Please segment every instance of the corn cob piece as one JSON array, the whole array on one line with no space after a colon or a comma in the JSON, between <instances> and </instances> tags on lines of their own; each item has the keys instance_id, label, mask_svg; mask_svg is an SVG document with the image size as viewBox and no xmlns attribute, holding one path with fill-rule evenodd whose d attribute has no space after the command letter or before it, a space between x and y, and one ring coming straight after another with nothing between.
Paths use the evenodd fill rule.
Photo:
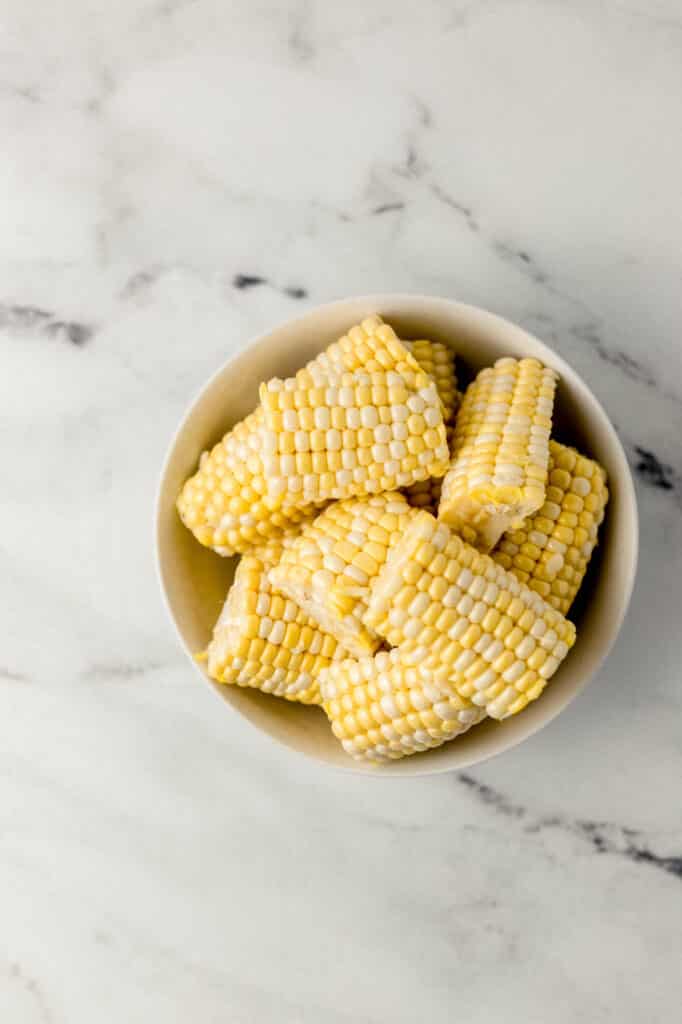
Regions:
<instances>
[{"instance_id":1,"label":"corn cob piece","mask_svg":"<svg viewBox=\"0 0 682 1024\"><path fill-rule=\"evenodd\" d=\"M315 368L330 372L393 369L399 372L407 366L414 372L418 366L433 379L442 405L443 417L446 425L451 423L461 396L457 390L457 382L454 353L448 345L424 339L408 340L398 339L390 325L384 323L380 316L374 315L363 320L361 324L354 327L340 340L330 346L305 367L306 371Z\"/></svg>"},{"instance_id":2,"label":"corn cob piece","mask_svg":"<svg viewBox=\"0 0 682 1024\"><path fill-rule=\"evenodd\" d=\"M250 549L249 553L255 556L261 561L268 572L274 567L279 564L288 548L301 536L302 524L295 524L284 527L281 534L265 538L262 542Z\"/></svg>"},{"instance_id":3,"label":"corn cob piece","mask_svg":"<svg viewBox=\"0 0 682 1024\"><path fill-rule=\"evenodd\" d=\"M362 618L367 606L370 583L385 562L390 546L398 541L416 511L410 507L402 494L394 491L366 498L353 498L333 503L313 521L305 525L299 536L286 546L280 561L269 573L273 589L292 599L325 630L333 635L350 653L361 655L376 650L382 641L363 625Z\"/></svg>"},{"instance_id":4,"label":"corn cob piece","mask_svg":"<svg viewBox=\"0 0 682 1024\"><path fill-rule=\"evenodd\" d=\"M426 512L418 512L398 544L393 547L383 568L374 581L364 624L373 629L392 646L400 647L405 661L433 670L433 679L448 692L454 691L481 707L493 718L501 719L520 711L540 694L575 641L575 627L536 593L484 554L477 551Z\"/></svg>"},{"instance_id":5,"label":"corn cob piece","mask_svg":"<svg viewBox=\"0 0 682 1024\"><path fill-rule=\"evenodd\" d=\"M280 536L293 525L315 515L316 508L281 508L282 502L268 494L262 471L261 449L263 430L263 413L260 408L235 425L213 449L202 454L197 472L187 480L177 500L178 511L183 522L193 533L199 542L223 555L245 552L267 538Z\"/></svg>"},{"instance_id":6,"label":"corn cob piece","mask_svg":"<svg viewBox=\"0 0 682 1024\"><path fill-rule=\"evenodd\" d=\"M410 350L410 344L399 339L391 326L383 321L379 315L373 315L366 318L359 324L352 327L347 333L312 360L301 372L318 370L324 373L349 371L382 372L394 371L402 374L417 373L422 369Z\"/></svg>"},{"instance_id":7,"label":"corn cob piece","mask_svg":"<svg viewBox=\"0 0 682 1024\"><path fill-rule=\"evenodd\" d=\"M442 403L444 423L448 426L453 422L458 402L457 380L454 353L449 346L441 342L435 342L425 339L417 339L403 342L405 346L412 354L419 365L435 382L437 391Z\"/></svg>"},{"instance_id":8,"label":"corn cob piece","mask_svg":"<svg viewBox=\"0 0 682 1024\"><path fill-rule=\"evenodd\" d=\"M304 507L310 503L379 493L403 487L433 475L444 475L448 462L448 450L441 406L434 382L418 365L386 324L379 334L360 339L357 349L366 354L366 369L341 373L312 367L287 380L274 379L260 386L265 425L263 466L270 496L281 499L284 506ZM397 369L372 368L383 363Z\"/></svg>"},{"instance_id":9,"label":"corn cob piece","mask_svg":"<svg viewBox=\"0 0 682 1024\"><path fill-rule=\"evenodd\" d=\"M264 428L263 410L259 408L235 426L213 449L202 454L198 471L185 483L176 504L182 520L202 544L224 555L246 552L265 538L281 536L290 525L310 518L323 503L302 509L290 502L285 509L283 499L269 493L263 476L262 447ZM386 362L386 345L379 336L385 334L392 345L393 354L388 361L395 369L402 362L415 369L410 355L394 337L392 330L376 316L368 318L312 360L305 370L312 372L332 369L340 372L366 366L379 370Z\"/></svg>"},{"instance_id":10,"label":"corn cob piece","mask_svg":"<svg viewBox=\"0 0 682 1024\"><path fill-rule=\"evenodd\" d=\"M291 504L283 508L283 498L269 493L263 474L262 454L264 430L264 411L260 407L234 426L213 449L202 454L197 472L185 483L177 502L178 511L184 524L192 531L199 542L223 555L245 553L268 537L281 537L288 527L311 517L323 503L313 505L308 509ZM351 369L358 365L358 358L353 349L351 338L356 338L358 330L370 334L381 327L382 319L375 317L365 320L366 329L354 328L346 338L331 345L311 361L301 373Z\"/></svg>"},{"instance_id":11,"label":"corn cob piece","mask_svg":"<svg viewBox=\"0 0 682 1024\"><path fill-rule=\"evenodd\" d=\"M404 663L398 650L355 659L338 660L320 675L320 686L324 708L331 722L333 731L348 754L357 760L368 760L383 763L439 746L470 728L486 717L485 712L457 694L446 695L434 681L431 672Z\"/></svg>"},{"instance_id":12,"label":"corn cob piece","mask_svg":"<svg viewBox=\"0 0 682 1024\"><path fill-rule=\"evenodd\" d=\"M549 440L557 375L536 360L504 358L480 372L466 392L458 415L453 442L452 462L444 481L438 513L440 519L456 528L467 541L486 551L492 548L506 530L518 528L526 517L537 511L544 503L549 457Z\"/></svg>"},{"instance_id":13,"label":"corn cob piece","mask_svg":"<svg viewBox=\"0 0 682 1024\"><path fill-rule=\"evenodd\" d=\"M208 648L208 672L218 682L254 688L294 701L310 704L321 702L318 684L319 673L336 659L347 655L332 636L324 632L292 601L274 593L267 578L268 567L282 554L275 541L271 540L268 545L242 557L238 564L234 579Z\"/></svg>"},{"instance_id":14,"label":"corn cob piece","mask_svg":"<svg viewBox=\"0 0 682 1024\"><path fill-rule=\"evenodd\" d=\"M442 343L422 339L413 341L405 342L422 368L433 377L443 406L444 421L446 426L446 440L450 449L454 432L455 417L462 397L457 388L454 354L448 346ZM441 494L443 475L415 483L404 490L409 502L413 507L426 509L436 515Z\"/></svg>"},{"instance_id":15,"label":"corn cob piece","mask_svg":"<svg viewBox=\"0 0 682 1024\"><path fill-rule=\"evenodd\" d=\"M406 488L404 492L409 502L413 507L424 509L436 517L442 491L443 477L432 477ZM458 390L455 396L455 402L452 423L463 397ZM451 445L455 427L446 425L446 433L449 445Z\"/></svg>"},{"instance_id":16,"label":"corn cob piece","mask_svg":"<svg viewBox=\"0 0 682 1024\"><path fill-rule=\"evenodd\" d=\"M609 495L606 483L606 473L598 463L578 453L575 449L551 440L548 484L544 506L518 529L504 534L498 546L492 553L493 559L538 593L551 605L566 615L580 587L593 551L597 544L599 527L603 520Z\"/></svg>"},{"instance_id":17,"label":"corn cob piece","mask_svg":"<svg viewBox=\"0 0 682 1024\"><path fill-rule=\"evenodd\" d=\"M413 485L405 490L405 494L410 505L415 508L426 510L436 516L442 489L443 477L432 477Z\"/></svg>"}]
</instances>

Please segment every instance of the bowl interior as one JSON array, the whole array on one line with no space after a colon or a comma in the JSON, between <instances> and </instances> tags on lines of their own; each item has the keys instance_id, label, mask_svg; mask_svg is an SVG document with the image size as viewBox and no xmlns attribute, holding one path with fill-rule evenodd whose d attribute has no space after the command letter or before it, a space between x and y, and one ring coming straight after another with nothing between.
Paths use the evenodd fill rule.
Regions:
<instances>
[{"instance_id":1,"label":"bowl interior","mask_svg":"<svg viewBox=\"0 0 682 1024\"><path fill-rule=\"evenodd\" d=\"M351 760L333 736L323 711L263 695L258 691L214 684L199 664L194 663L219 696L259 728L287 746L332 765L359 772L418 775L462 768L516 745L556 716L587 683L612 645L624 617L633 584L637 557L637 515L632 478L620 443L603 409L577 374L549 348L517 326L484 311L444 299L404 296L374 296L347 300L320 307L254 341L213 376L188 411L172 443L162 475L157 508L157 549L160 578L170 612L185 649L191 656L206 647L233 575L236 559L224 559L200 546L178 518L174 502L185 479L195 470L199 455L256 406L260 380L289 375L366 315L379 312L403 338L427 337L451 343L460 361L475 371L503 356L534 356L560 373L553 436L596 458L607 469L611 496L597 551L571 616L579 629L577 643L540 699L521 714L503 722L486 721L458 739L434 750L378 767Z\"/></svg>"}]
</instances>

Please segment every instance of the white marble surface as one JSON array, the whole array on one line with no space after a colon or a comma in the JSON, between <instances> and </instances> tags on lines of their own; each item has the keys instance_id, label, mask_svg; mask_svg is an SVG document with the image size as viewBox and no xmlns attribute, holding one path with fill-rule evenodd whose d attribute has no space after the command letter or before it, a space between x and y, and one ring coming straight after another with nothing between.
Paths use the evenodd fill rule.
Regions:
<instances>
[{"instance_id":1,"label":"white marble surface","mask_svg":"<svg viewBox=\"0 0 682 1024\"><path fill-rule=\"evenodd\" d=\"M386 1021L667 1024L678 1019L682 876L680 628L682 597L682 317L680 271L682 140L682 10L677 0L471 0L357 3L191 0L45 3L7 0L1 14L0 421L2 425L0 734L0 1019L8 1024L181 1023L382 1024ZM327 298L380 290L428 291L477 303L515 319L557 347L592 384L619 428L637 476L642 524L642 567L626 629L599 679L560 719L516 751L459 776L399 782L323 772L256 735L199 684L171 635L157 591L151 549L152 498L164 448L187 399L232 350L263 329Z\"/></svg>"}]
</instances>

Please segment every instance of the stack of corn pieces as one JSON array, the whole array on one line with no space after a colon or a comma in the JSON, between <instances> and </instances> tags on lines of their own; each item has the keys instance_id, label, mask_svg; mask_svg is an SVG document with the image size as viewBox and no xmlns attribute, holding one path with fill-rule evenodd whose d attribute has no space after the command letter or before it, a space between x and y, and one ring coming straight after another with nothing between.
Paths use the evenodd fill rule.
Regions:
<instances>
[{"instance_id":1,"label":"stack of corn pieces","mask_svg":"<svg viewBox=\"0 0 682 1024\"><path fill-rule=\"evenodd\" d=\"M222 683L255 688L290 701L321 705L346 752L356 759L384 762L439 746L487 718L500 720L518 713L538 698L574 643L577 630L567 616L587 570L608 499L605 471L595 461L551 437L557 374L534 359L505 358L479 372L462 395L458 390L454 348L447 341L403 340L377 315L354 327L291 378L261 384L259 406L200 459L198 471L185 483L177 503L181 519L200 543L223 555L242 556L205 657L210 676Z\"/></svg>"}]
</instances>

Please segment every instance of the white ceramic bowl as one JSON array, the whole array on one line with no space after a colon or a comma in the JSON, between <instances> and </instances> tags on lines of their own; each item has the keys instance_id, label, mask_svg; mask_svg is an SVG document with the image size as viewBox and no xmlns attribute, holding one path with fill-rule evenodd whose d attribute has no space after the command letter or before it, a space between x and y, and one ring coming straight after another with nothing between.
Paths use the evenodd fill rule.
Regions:
<instances>
[{"instance_id":1,"label":"white ceramic bowl","mask_svg":"<svg viewBox=\"0 0 682 1024\"><path fill-rule=\"evenodd\" d=\"M351 760L334 737L320 708L304 707L248 689L214 684L193 658L192 663L225 702L261 730L288 747L333 766L376 775L422 775L463 768L514 747L545 725L572 701L594 675L616 639L627 608L635 577L638 545L638 519L633 482L622 446L603 408L580 377L555 352L522 329L505 320L480 309L441 298L398 294L353 298L318 307L252 341L212 377L189 408L173 440L163 469L158 497L156 535L159 574L167 605L181 642L189 656L205 648L230 583L237 559L224 559L202 547L179 521L174 502L184 480L195 471L199 455L256 406L260 380L289 375L368 314L379 313L403 338L424 337L452 342L461 361L476 370L503 356L531 356L556 369L561 377L555 411L555 435L594 457L607 468L611 497L597 550L572 615L579 629L576 644L540 699L518 715L500 723L489 720L442 747L378 767Z\"/></svg>"}]
</instances>

